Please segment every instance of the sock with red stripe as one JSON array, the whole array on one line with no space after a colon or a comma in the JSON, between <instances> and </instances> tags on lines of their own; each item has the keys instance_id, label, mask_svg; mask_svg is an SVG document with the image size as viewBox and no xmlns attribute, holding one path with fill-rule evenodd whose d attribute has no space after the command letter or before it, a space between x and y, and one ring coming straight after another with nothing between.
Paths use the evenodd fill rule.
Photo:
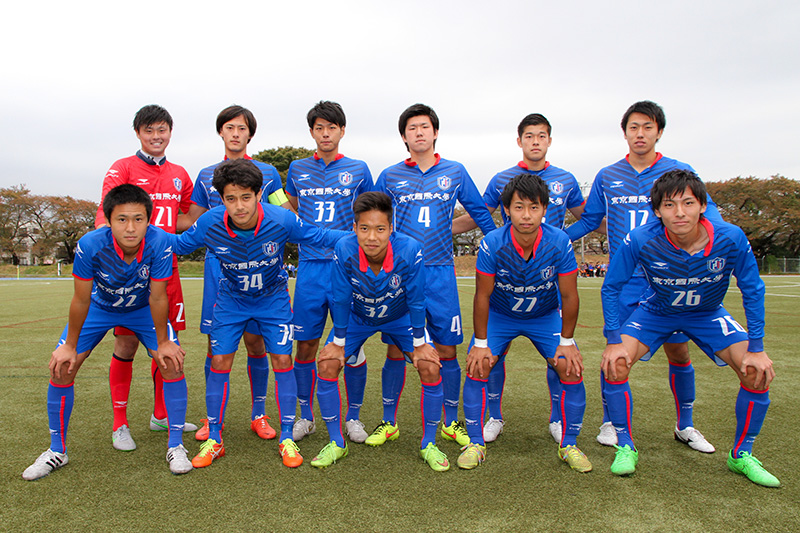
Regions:
<instances>
[{"instance_id":1,"label":"sock with red stripe","mask_svg":"<svg viewBox=\"0 0 800 533\"><path fill-rule=\"evenodd\" d=\"M344 448L345 444L341 424L341 399L338 382L338 379L328 380L318 376L317 387L317 397L319 404L320 413L327 427L330 440L335 442L340 448Z\"/></svg>"},{"instance_id":2,"label":"sock with red stripe","mask_svg":"<svg viewBox=\"0 0 800 533\"><path fill-rule=\"evenodd\" d=\"M295 416L297 401L297 384L294 369L291 367L287 369L274 369L275 381L275 393L276 403L278 407L281 431L280 434L280 441L293 438L292 430L295 420Z\"/></svg>"},{"instance_id":3,"label":"sock with red stripe","mask_svg":"<svg viewBox=\"0 0 800 533\"><path fill-rule=\"evenodd\" d=\"M127 409L132 377L132 366L133 360L124 360L119 358L114 354L111 361L109 369L109 382L113 412L113 426L112 428L115 432L121 425L128 425L127 413Z\"/></svg>"},{"instance_id":4,"label":"sock with red stripe","mask_svg":"<svg viewBox=\"0 0 800 533\"><path fill-rule=\"evenodd\" d=\"M670 387L675 398L677 427L681 430L694 425L692 420L693 410L693 406L695 399L695 373L693 367L689 361L686 365L669 364L669 377Z\"/></svg>"},{"instance_id":5,"label":"sock with red stripe","mask_svg":"<svg viewBox=\"0 0 800 533\"><path fill-rule=\"evenodd\" d=\"M396 425L396 418L398 403L404 386L406 374L406 363L405 359L393 359L386 357L382 372L383 420L389 422L393 425Z\"/></svg>"},{"instance_id":6,"label":"sock with red stripe","mask_svg":"<svg viewBox=\"0 0 800 533\"><path fill-rule=\"evenodd\" d=\"M425 449L429 443L435 444L436 434L441 417L443 400L443 391L441 377L437 382L432 384L422 382L421 401L421 410L423 425L423 437L421 443L421 449Z\"/></svg>"},{"instance_id":7,"label":"sock with red stripe","mask_svg":"<svg viewBox=\"0 0 800 533\"><path fill-rule=\"evenodd\" d=\"M296 380L297 397L300 408L300 417L307 420L314 420L313 409L313 400L315 387L317 386L317 370L316 359L308 361L295 360L294 373Z\"/></svg>"},{"instance_id":8,"label":"sock with red stripe","mask_svg":"<svg viewBox=\"0 0 800 533\"><path fill-rule=\"evenodd\" d=\"M217 371L212 368L210 371L206 386L206 395L207 413L209 424L209 438L222 443L221 434L222 425L224 422L225 411L229 397L230 371Z\"/></svg>"},{"instance_id":9,"label":"sock with red stripe","mask_svg":"<svg viewBox=\"0 0 800 533\"><path fill-rule=\"evenodd\" d=\"M586 404L586 396L585 387L582 379L578 382L560 382L562 390L559 408L562 416L562 438L560 446L564 447L577 444L577 437L580 431L583 421Z\"/></svg>"},{"instance_id":10,"label":"sock with red stripe","mask_svg":"<svg viewBox=\"0 0 800 533\"><path fill-rule=\"evenodd\" d=\"M366 361L357 366L352 366L345 363L344 372L344 377L348 406L346 420L358 420L360 417L360 410L363 404L364 394L367 378L367 364Z\"/></svg>"},{"instance_id":11,"label":"sock with red stripe","mask_svg":"<svg viewBox=\"0 0 800 533\"><path fill-rule=\"evenodd\" d=\"M770 402L768 390L760 391L749 390L741 386L737 398L735 408L737 423L734 446L732 454L735 458L740 458L742 452L752 453L752 447L755 439L760 432Z\"/></svg>"},{"instance_id":12,"label":"sock with red stripe","mask_svg":"<svg viewBox=\"0 0 800 533\"><path fill-rule=\"evenodd\" d=\"M447 426L458 420L458 411L461 389L461 368L457 356L449 359L440 359L442 366L440 372L442 378L444 395L444 425Z\"/></svg>"},{"instance_id":13,"label":"sock with red stripe","mask_svg":"<svg viewBox=\"0 0 800 533\"><path fill-rule=\"evenodd\" d=\"M172 380L163 380L164 399L169 427L168 448L172 448L183 443L183 431L187 407L187 387L185 377L181 375L180 379Z\"/></svg>"},{"instance_id":14,"label":"sock with red stripe","mask_svg":"<svg viewBox=\"0 0 800 533\"><path fill-rule=\"evenodd\" d=\"M210 371L211 371L212 358L213 358L212 354L208 353L205 362L204 368L204 372L206 383L208 380Z\"/></svg>"},{"instance_id":15,"label":"sock with red stripe","mask_svg":"<svg viewBox=\"0 0 800 533\"><path fill-rule=\"evenodd\" d=\"M562 389L562 383L557 372L549 365L547 365L546 378L550 395L551 402L550 423L562 421L561 406L560 408Z\"/></svg>"},{"instance_id":16,"label":"sock with red stripe","mask_svg":"<svg viewBox=\"0 0 800 533\"><path fill-rule=\"evenodd\" d=\"M603 382L604 388L604 394L606 401L610 418L617 433L618 442L618 446L622 447L628 444L632 449L636 449L631 434L631 424L633 409L632 395L628 379L623 382L610 382L606 380Z\"/></svg>"},{"instance_id":17,"label":"sock with red stripe","mask_svg":"<svg viewBox=\"0 0 800 533\"><path fill-rule=\"evenodd\" d=\"M490 371L485 387L486 401L488 408L489 416L499 420L503 420L502 409L502 397L506 377L505 360L505 356L502 356L495 366Z\"/></svg>"},{"instance_id":18,"label":"sock with red stripe","mask_svg":"<svg viewBox=\"0 0 800 533\"><path fill-rule=\"evenodd\" d=\"M153 416L158 419L162 419L168 416L164 401L163 384L163 378L156 362L155 359L151 359L151 373L154 385L154 399Z\"/></svg>"},{"instance_id":19,"label":"sock with red stripe","mask_svg":"<svg viewBox=\"0 0 800 533\"><path fill-rule=\"evenodd\" d=\"M605 377L604 372L601 371L600 375L601 391L601 403L603 412L603 416L602 423L604 424L611 421L610 414L609 416L607 401L605 395L605 385L606 381Z\"/></svg>"},{"instance_id":20,"label":"sock with red stripe","mask_svg":"<svg viewBox=\"0 0 800 533\"><path fill-rule=\"evenodd\" d=\"M66 453L66 438L69 420L74 404L74 382L66 386L56 385L50 382L47 395L47 407L49 426L51 441L50 449L55 452L62 453Z\"/></svg>"},{"instance_id":21,"label":"sock with red stripe","mask_svg":"<svg viewBox=\"0 0 800 533\"><path fill-rule=\"evenodd\" d=\"M485 445L483 434L482 423L484 416L486 402L485 401L485 388L488 381L476 379L467 374L464 385L463 400L463 406L467 432L470 438L471 443Z\"/></svg>"},{"instance_id":22,"label":"sock with red stripe","mask_svg":"<svg viewBox=\"0 0 800 533\"><path fill-rule=\"evenodd\" d=\"M265 415L265 405L267 393L269 366L266 351L263 355L257 356L248 355L247 371L250 382L252 407L251 412L251 421Z\"/></svg>"}]
</instances>

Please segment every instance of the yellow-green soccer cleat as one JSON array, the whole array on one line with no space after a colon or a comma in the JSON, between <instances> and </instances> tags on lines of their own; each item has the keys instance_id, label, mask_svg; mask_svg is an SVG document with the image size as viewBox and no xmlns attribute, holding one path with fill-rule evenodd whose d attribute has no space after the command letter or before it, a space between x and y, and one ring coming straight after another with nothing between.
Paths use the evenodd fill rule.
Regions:
<instances>
[{"instance_id":1,"label":"yellow-green soccer cleat","mask_svg":"<svg viewBox=\"0 0 800 533\"><path fill-rule=\"evenodd\" d=\"M457 442L459 446L466 446L471 443L464 423L460 421L454 421L448 426L442 426L441 433L442 437L447 440L453 440Z\"/></svg>"},{"instance_id":2,"label":"yellow-green soccer cleat","mask_svg":"<svg viewBox=\"0 0 800 533\"><path fill-rule=\"evenodd\" d=\"M751 481L757 484L767 487L780 487L780 481L766 470L758 459L746 452L742 452L741 458L734 458L729 452L727 460L728 468L733 472L744 475Z\"/></svg>"},{"instance_id":3,"label":"yellow-green soccer cleat","mask_svg":"<svg viewBox=\"0 0 800 533\"><path fill-rule=\"evenodd\" d=\"M620 476L628 475L635 472L635 468L638 462L638 451L632 449L629 445L622 446L624 447L615 446L616 450L615 458L610 469L613 474Z\"/></svg>"},{"instance_id":4,"label":"yellow-green soccer cleat","mask_svg":"<svg viewBox=\"0 0 800 533\"><path fill-rule=\"evenodd\" d=\"M486 446L472 443L462 448L462 452L457 460L458 467L464 469L474 469L485 460L485 454Z\"/></svg>"},{"instance_id":5,"label":"yellow-green soccer cleat","mask_svg":"<svg viewBox=\"0 0 800 533\"><path fill-rule=\"evenodd\" d=\"M584 473L592 470L592 465L584 453L575 445L569 445L559 449L558 454L560 459L568 464L575 471Z\"/></svg>"},{"instance_id":6,"label":"yellow-green soccer cleat","mask_svg":"<svg viewBox=\"0 0 800 533\"><path fill-rule=\"evenodd\" d=\"M346 442L344 448L340 447L333 441L331 441L311 460L311 465L315 467L322 468L330 466L348 455L348 448Z\"/></svg>"},{"instance_id":7,"label":"yellow-green soccer cleat","mask_svg":"<svg viewBox=\"0 0 800 533\"><path fill-rule=\"evenodd\" d=\"M443 472L449 470L449 462L446 455L438 449L438 447L432 442L427 445L427 447L420 450L420 456L434 471Z\"/></svg>"},{"instance_id":8,"label":"yellow-green soccer cleat","mask_svg":"<svg viewBox=\"0 0 800 533\"><path fill-rule=\"evenodd\" d=\"M383 444L387 441L396 440L399 436L399 429L397 425L392 425L390 422L382 421L365 440L365 444L372 446L378 446Z\"/></svg>"}]
</instances>

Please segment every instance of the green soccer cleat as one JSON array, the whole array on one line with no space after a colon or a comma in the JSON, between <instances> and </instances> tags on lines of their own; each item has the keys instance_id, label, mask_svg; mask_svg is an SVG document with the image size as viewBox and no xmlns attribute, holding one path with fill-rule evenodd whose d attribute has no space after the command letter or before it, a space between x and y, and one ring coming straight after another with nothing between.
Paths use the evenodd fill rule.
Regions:
<instances>
[{"instance_id":1,"label":"green soccer cleat","mask_svg":"<svg viewBox=\"0 0 800 533\"><path fill-rule=\"evenodd\" d=\"M441 472L449 470L449 462L446 455L438 449L438 447L432 442L427 445L427 447L420 450L420 456L434 471Z\"/></svg>"},{"instance_id":2,"label":"green soccer cleat","mask_svg":"<svg viewBox=\"0 0 800 533\"><path fill-rule=\"evenodd\" d=\"M322 468L330 466L348 455L348 448L346 442L344 448L340 447L333 441L331 441L311 460L311 465L315 467Z\"/></svg>"},{"instance_id":3,"label":"green soccer cleat","mask_svg":"<svg viewBox=\"0 0 800 533\"><path fill-rule=\"evenodd\" d=\"M462 448L462 452L457 460L458 467L462 469L474 469L485 460L485 456L486 446L473 443L471 443Z\"/></svg>"},{"instance_id":4,"label":"green soccer cleat","mask_svg":"<svg viewBox=\"0 0 800 533\"><path fill-rule=\"evenodd\" d=\"M383 420L367 438L364 443L370 446L378 446L383 444L387 441L396 440L399 436L399 429L397 425L393 425L389 422Z\"/></svg>"},{"instance_id":5,"label":"green soccer cleat","mask_svg":"<svg viewBox=\"0 0 800 533\"><path fill-rule=\"evenodd\" d=\"M730 470L736 473L744 475L751 481L759 485L767 487L780 487L780 481L766 470L758 459L746 452L742 452L741 458L734 458L729 452L727 460L727 465Z\"/></svg>"},{"instance_id":6,"label":"green soccer cleat","mask_svg":"<svg viewBox=\"0 0 800 533\"><path fill-rule=\"evenodd\" d=\"M574 470L578 472L585 473L592 470L592 465L584 453L575 445L569 445L559 449L558 454L560 459L565 462Z\"/></svg>"},{"instance_id":7,"label":"green soccer cleat","mask_svg":"<svg viewBox=\"0 0 800 533\"><path fill-rule=\"evenodd\" d=\"M459 446L466 446L470 444L470 439L464 423L460 421L454 421L448 426L442 426L441 435L444 439L456 441Z\"/></svg>"},{"instance_id":8,"label":"green soccer cleat","mask_svg":"<svg viewBox=\"0 0 800 533\"><path fill-rule=\"evenodd\" d=\"M616 446L614 447L617 449L614 461L612 464L610 469L613 474L620 476L630 475L635 472L635 468L638 462L638 451L632 449L629 445L622 446L624 447Z\"/></svg>"}]
</instances>

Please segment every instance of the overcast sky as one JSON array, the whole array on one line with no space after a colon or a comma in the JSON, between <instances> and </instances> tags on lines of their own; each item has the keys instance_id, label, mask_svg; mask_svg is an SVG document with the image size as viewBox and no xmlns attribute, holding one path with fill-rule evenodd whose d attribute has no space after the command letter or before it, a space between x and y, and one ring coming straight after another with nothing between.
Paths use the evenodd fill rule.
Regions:
<instances>
[{"instance_id":1,"label":"overcast sky","mask_svg":"<svg viewBox=\"0 0 800 533\"><path fill-rule=\"evenodd\" d=\"M520 160L515 127L527 113L541 112L553 123L553 142L547 160L574 173L581 183L590 183L599 169L623 157L627 150L618 121L632 102L648 98L664 106L668 123L658 149L666 155L690 163L706 181L752 175L765 178L777 173L799 180L800 74L800 3L793 1L663 2L415 1L364 1L206 2L15 2L4 7L0 31L3 76L0 85L0 145L4 158L0 187L25 183L35 194L60 194L98 201L103 175L114 160L133 154L139 145L131 126L133 115L144 104L159 103L168 109L176 122L167 158L185 167L194 180L200 169L223 158L223 146L214 128L216 113L233 102L252 109L259 124L249 152L285 145L313 147L304 115L321 98L340 102L349 118L341 152L367 162L375 176L407 155L396 127L399 114L411 103L431 104L442 121L437 149L443 157L463 162L482 192L492 175Z\"/></svg>"}]
</instances>

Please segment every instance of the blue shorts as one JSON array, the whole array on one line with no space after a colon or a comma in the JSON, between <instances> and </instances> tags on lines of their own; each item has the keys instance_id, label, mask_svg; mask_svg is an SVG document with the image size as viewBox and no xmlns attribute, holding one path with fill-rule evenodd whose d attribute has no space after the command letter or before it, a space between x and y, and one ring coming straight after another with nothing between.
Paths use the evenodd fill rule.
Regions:
<instances>
[{"instance_id":1,"label":"blue shorts","mask_svg":"<svg viewBox=\"0 0 800 533\"><path fill-rule=\"evenodd\" d=\"M293 317L294 335L296 340L313 340L322 337L332 303L332 294L331 285L333 261L300 261L295 287L293 309Z\"/></svg>"},{"instance_id":2,"label":"blue shorts","mask_svg":"<svg viewBox=\"0 0 800 533\"><path fill-rule=\"evenodd\" d=\"M749 340L746 330L734 320L723 306L711 312L695 313L683 313L669 316L657 315L640 307L631 316L619 333L634 337L651 350L641 358L646 361L665 342L669 341L673 332L680 331L690 339L720 367L727 364L717 357L716 353L738 342Z\"/></svg>"},{"instance_id":3,"label":"blue shorts","mask_svg":"<svg viewBox=\"0 0 800 533\"><path fill-rule=\"evenodd\" d=\"M222 276L220 263L217 257L211 254L207 254L205 258L204 267L204 276L202 308L201 316L200 331L203 334L209 335L211 331L214 307L216 303L219 287L219 283ZM256 335L260 335L260 330L256 323L248 323L245 328L246 332Z\"/></svg>"},{"instance_id":4,"label":"blue shorts","mask_svg":"<svg viewBox=\"0 0 800 533\"><path fill-rule=\"evenodd\" d=\"M276 294L254 298L237 298L225 295L218 297L214 310L212 326L210 334L212 355L228 354L236 352L242 335L249 324L255 326L263 337L268 353L282 355L291 355L293 340L291 320L292 314L288 292L280 289Z\"/></svg>"},{"instance_id":5,"label":"blue shorts","mask_svg":"<svg viewBox=\"0 0 800 533\"><path fill-rule=\"evenodd\" d=\"M633 276L623 288L619 296L619 323L626 323L631 315L638 307L643 295L649 286L647 280L644 276ZM688 337L682 333L676 331L672 337L666 342L673 343L683 343L688 341ZM659 348L651 349L650 354L654 353Z\"/></svg>"},{"instance_id":6,"label":"blue shorts","mask_svg":"<svg viewBox=\"0 0 800 533\"><path fill-rule=\"evenodd\" d=\"M549 314L541 317L523 320L505 315L494 311L490 309L487 324L487 339L492 355L500 357L499 363L504 359L512 341L521 335L528 338L543 358L553 358L559 345L562 326L562 319L558 309ZM471 348L474 343L474 335L468 347Z\"/></svg>"},{"instance_id":7,"label":"blue shorts","mask_svg":"<svg viewBox=\"0 0 800 533\"><path fill-rule=\"evenodd\" d=\"M376 326L364 324L355 319L352 313L348 325L345 346L345 363L352 365L356 363L361 349L368 338L381 331L383 342L397 346L404 353L407 363L412 362L408 354L414 351L413 340L413 331L409 316L406 315L388 323ZM326 344L333 341L333 328L326 339Z\"/></svg>"},{"instance_id":8,"label":"blue shorts","mask_svg":"<svg viewBox=\"0 0 800 533\"><path fill-rule=\"evenodd\" d=\"M151 312L149 306L122 313L107 311L98 306L91 304L79 335L77 346L77 353L80 354L94 349L102 340L109 329L122 326L133 332L141 343L149 350L157 350L158 344ZM177 343L177 337L172 326L168 321L168 329L170 340ZM68 329L68 324L64 329L57 345L58 346L64 343L67 337Z\"/></svg>"}]
</instances>

